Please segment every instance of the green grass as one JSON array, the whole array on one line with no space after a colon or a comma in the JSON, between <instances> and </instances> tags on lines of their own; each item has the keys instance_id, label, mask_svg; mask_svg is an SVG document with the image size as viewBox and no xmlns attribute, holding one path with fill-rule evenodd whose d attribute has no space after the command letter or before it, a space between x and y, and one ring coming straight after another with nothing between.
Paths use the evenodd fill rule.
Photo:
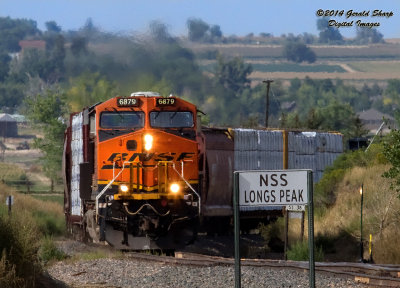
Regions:
<instances>
[{"instance_id":1,"label":"green grass","mask_svg":"<svg viewBox=\"0 0 400 288\"><path fill-rule=\"evenodd\" d=\"M342 73L347 72L343 68L338 65L316 64L318 65L306 65L291 63L286 63L278 64L272 63L270 64L252 64L253 71L268 72L325 72L329 73L338 72Z\"/></svg>"},{"instance_id":2,"label":"green grass","mask_svg":"<svg viewBox=\"0 0 400 288\"><path fill-rule=\"evenodd\" d=\"M362 72L368 72L383 73L383 72L390 73L388 72L394 73L398 73L400 70L400 62L388 61L358 61L356 62L349 62L348 65L353 69Z\"/></svg>"},{"instance_id":3,"label":"green grass","mask_svg":"<svg viewBox=\"0 0 400 288\"><path fill-rule=\"evenodd\" d=\"M64 217L57 216L52 213L46 211L42 211L38 210L40 211L34 211L32 214L33 218L34 218L39 230L43 235L50 236L60 236L64 234L65 232L65 221Z\"/></svg>"},{"instance_id":4,"label":"green grass","mask_svg":"<svg viewBox=\"0 0 400 288\"><path fill-rule=\"evenodd\" d=\"M55 184L53 193L51 190L50 184L43 182L34 174L28 172L28 174L21 168L19 166L12 163L5 163L0 162L0 182L12 187L17 191L24 194L30 194L37 193L41 194L56 193L60 193L61 195L63 189L62 184ZM29 188L28 190L27 183L29 183Z\"/></svg>"},{"instance_id":5,"label":"green grass","mask_svg":"<svg viewBox=\"0 0 400 288\"><path fill-rule=\"evenodd\" d=\"M33 287L35 278L40 270L40 265L38 261L37 254L40 245L38 240L40 236L35 223L26 211L19 211L19 213L14 213L10 218L6 215L0 215L0 251L2 251L2 262L0 270L0 282L1 287ZM5 275L1 270L14 271L11 275Z\"/></svg>"},{"instance_id":6,"label":"green grass","mask_svg":"<svg viewBox=\"0 0 400 288\"><path fill-rule=\"evenodd\" d=\"M64 203L64 196L63 194L57 195L38 195L32 194L31 196L36 199L43 201L49 201L57 203L61 205L65 204Z\"/></svg>"},{"instance_id":7,"label":"green grass","mask_svg":"<svg viewBox=\"0 0 400 288\"><path fill-rule=\"evenodd\" d=\"M67 260L67 262L73 262L71 263L78 261L88 261L107 258L122 258L123 256L122 252L121 252L117 250L107 250L100 248L91 251L74 254L72 257Z\"/></svg>"},{"instance_id":8,"label":"green grass","mask_svg":"<svg viewBox=\"0 0 400 288\"><path fill-rule=\"evenodd\" d=\"M270 63L266 64L252 63L253 71L264 72L321 72L332 73L337 72L342 73L346 72L342 67L338 65L318 64L314 64L308 65L293 63ZM213 73L215 69L215 63L208 63L201 66L201 69Z\"/></svg>"},{"instance_id":9,"label":"green grass","mask_svg":"<svg viewBox=\"0 0 400 288\"><path fill-rule=\"evenodd\" d=\"M309 250L308 243L309 242L306 241L302 242L298 242L293 245L287 252L287 256L288 260L299 261L308 261L309 259ZM315 261L323 261L324 259L324 255L323 251L321 247L316 247L315 250L314 257Z\"/></svg>"},{"instance_id":10,"label":"green grass","mask_svg":"<svg viewBox=\"0 0 400 288\"><path fill-rule=\"evenodd\" d=\"M63 252L58 249L54 242L52 237L46 237L42 239L42 241L41 246L38 252L40 260L45 264L46 264L51 261L59 261L64 259L68 256Z\"/></svg>"},{"instance_id":11,"label":"green grass","mask_svg":"<svg viewBox=\"0 0 400 288\"><path fill-rule=\"evenodd\" d=\"M9 181L17 180L21 180L25 179L26 175L24 170L15 164L7 163L0 162L0 181L6 182Z\"/></svg>"}]
</instances>

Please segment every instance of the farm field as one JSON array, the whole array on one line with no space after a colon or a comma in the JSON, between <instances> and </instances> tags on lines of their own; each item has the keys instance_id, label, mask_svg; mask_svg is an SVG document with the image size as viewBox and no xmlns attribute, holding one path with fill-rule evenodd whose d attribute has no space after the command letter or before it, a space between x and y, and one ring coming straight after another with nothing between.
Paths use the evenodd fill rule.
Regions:
<instances>
[{"instance_id":1,"label":"farm field","mask_svg":"<svg viewBox=\"0 0 400 288\"><path fill-rule=\"evenodd\" d=\"M390 41L390 43L376 45L342 46L311 45L311 47L317 55L317 62L310 64L300 64L289 62L282 57L283 46L276 45L232 44L209 44L211 45L202 44L198 45L190 44L187 47L193 50L193 52L201 58L205 55L219 52L226 57L232 57L239 56L247 63L252 64L253 72L250 77L255 83L268 78L286 80L294 78L304 79L306 76L315 79L341 79L350 82L362 82L370 80L380 81L384 81L388 79L400 78L400 43L397 41ZM200 59L199 62L200 67L207 73L213 73L216 61Z\"/></svg>"},{"instance_id":2,"label":"farm field","mask_svg":"<svg viewBox=\"0 0 400 288\"><path fill-rule=\"evenodd\" d=\"M373 60L375 61L365 61L349 62L348 65L353 69L362 72L369 72L384 73L389 72L394 74L399 73L400 67L400 60L390 61L381 61L377 60L377 61Z\"/></svg>"}]
</instances>

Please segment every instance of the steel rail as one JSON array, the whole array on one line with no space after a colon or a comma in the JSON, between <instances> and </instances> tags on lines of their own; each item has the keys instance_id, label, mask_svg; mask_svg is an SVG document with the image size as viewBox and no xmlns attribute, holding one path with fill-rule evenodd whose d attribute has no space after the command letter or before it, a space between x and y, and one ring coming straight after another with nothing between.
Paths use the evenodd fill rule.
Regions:
<instances>
[{"instance_id":1,"label":"steel rail","mask_svg":"<svg viewBox=\"0 0 400 288\"><path fill-rule=\"evenodd\" d=\"M339 262L332 263L325 262L315 262L315 268L317 272L327 274L339 276L339 277L353 279L355 283L361 283L373 286L390 287L400 287L400 266L394 265L367 264L363 263ZM176 252L174 257L153 255L134 252L127 252L126 257L135 259L139 259L143 261L153 261L177 265L198 266L230 266L234 265L234 259L216 256L212 256L200 254L181 252ZM268 259L248 259L241 259L242 266L275 268L282 268L299 270L308 272L309 267L308 262L304 261L266 260Z\"/></svg>"}]
</instances>

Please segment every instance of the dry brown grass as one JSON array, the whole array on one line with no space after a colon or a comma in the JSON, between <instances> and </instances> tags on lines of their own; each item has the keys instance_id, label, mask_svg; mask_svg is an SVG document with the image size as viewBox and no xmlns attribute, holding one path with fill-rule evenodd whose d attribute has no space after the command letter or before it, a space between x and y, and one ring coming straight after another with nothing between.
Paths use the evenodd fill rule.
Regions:
<instances>
[{"instance_id":1,"label":"dry brown grass","mask_svg":"<svg viewBox=\"0 0 400 288\"><path fill-rule=\"evenodd\" d=\"M315 231L324 235L339 235L343 230L356 239L360 239L360 231L361 197L359 191L362 182L364 187L363 222L363 239L368 240L371 233L374 246L373 252L375 261L379 263L400 263L400 246L397 245L400 240L396 240L400 232L400 216L398 212L400 209L400 201L397 197L397 192L389 189L390 184L388 179L381 177L382 173L390 167L383 165L378 165L368 168L355 167L348 173L347 173L338 188L337 199L335 205L326 214L322 219L315 220ZM365 257L369 254L365 248ZM389 261L388 254L393 255Z\"/></svg>"},{"instance_id":2,"label":"dry brown grass","mask_svg":"<svg viewBox=\"0 0 400 288\"><path fill-rule=\"evenodd\" d=\"M45 211L55 216L59 217L63 217L63 211L62 206L58 203L50 201L43 201L36 199L29 195L21 194L14 191L10 187L0 183L0 203L5 203L6 197L10 195L14 196L14 204L12 207L12 211L15 211L15 213L19 213L22 211L36 212L39 211Z\"/></svg>"},{"instance_id":3,"label":"dry brown grass","mask_svg":"<svg viewBox=\"0 0 400 288\"><path fill-rule=\"evenodd\" d=\"M400 78L400 69L398 69L398 60L400 56L400 42L392 40L387 44L347 46L342 45L338 46L316 45L310 45L316 54L319 62L329 62L336 65L347 64L351 61L355 66L349 65L356 70L361 70L351 72L350 70L346 73L334 73L314 72L310 73L298 72L268 72L254 71L250 76L251 80L258 81L269 79L279 79L284 80L296 78L303 79L307 76L313 79L339 79L353 81L361 81L374 80L381 81ZM223 55L230 57L238 56L247 59L246 62L253 63L264 63L282 61L283 46L279 45L261 45L229 44L192 44L188 43L188 47L196 53L201 53L205 51L210 51L217 50ZM202 63L210 63L210 61L203 60Z\"/></svg>"},{"instance_id":4,"label":"dry brown grass","mask_svg":"<svg viewBox=\"0 0 400 288\"><path fill-rule=\"evenodd\" d=\"M336 243L336 253L339 253L333 258L337 261L349 260L348 255L344 255L345 251L351 250L357 253L360 236L360 221L361 197L359 191L362 182L364 188L363 221L364 258L369 259L368 248L369 235L372 234L372 250L373 258L376 263L385 263L396 264L400 263L400 200L397 192L390 189L390 182L385 178L381 177L383 172L389 169L389 165L376 165L368 168L356 167L350 170L339 185L337 191L337 198L335 204L321 217L315 217L314 225L315 227L315 235L323 235L335 239L339 239L340 243ZM296 219L290 219L289 230L289 242L293 243L300 240L300 228L301 222ZM308 228L306 217L305 222L305 239L308 238L307 234ZM357 254L349 259L358 260L359 256ZM351 235L344 241L342 235ZM347 247L352 244L355 247Z\"/></svg>"},{"instance_id":5,"label":"dry brown grass","mask_svg":"<svg viewBox=\"0 0 400 288\"><path fill-rule=\"evenodd\" d=\"M309 46L314 50L318 58L326 57L329 58L356 58L363 57L366 59L385 57L399 57L400 55L399 43L392 43L386 44L364 45L313 45ZM244 44L189 44L185 45L196 53L200 52L218 50L221 54L229 56L238 56L246 58L275 58L282 57L283 47L282 45L266 45Z\"/></svg>"},{"instance_id":6,"label":"dry brown grass","mask_svg":"<svg viewBox=\"0 0 400 288\"><path fill-rule=\"evenodd\" d=\"M374 72L335 73L319 72L306 72L308 73L300 72L262 72L256 71L251 74L250 77L252 80L275 79L291 79L296 78L303 79L307 77L307 76L313 79L331 79L354 80L383 80L394 79L400 78L400 72L384 72L380 73Z\"/></svg>"}]
</instances>

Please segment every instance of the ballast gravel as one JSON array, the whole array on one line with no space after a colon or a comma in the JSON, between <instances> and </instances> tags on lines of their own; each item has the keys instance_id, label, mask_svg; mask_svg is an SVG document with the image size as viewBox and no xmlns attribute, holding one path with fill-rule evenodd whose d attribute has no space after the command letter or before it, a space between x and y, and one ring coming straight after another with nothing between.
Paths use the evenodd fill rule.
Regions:
<instances>
[{"instance_id":1,"label":"ballast gravel","mask_svg":"<svg viewBox=\"0 0 400 288\"><path fill-rule=\"evenodd\" d=\"M70 287L116 287L165 288L169 287L178 288L215 288L234 287L234 266L212 266L208 267L190 266L139 260L123 257L119 258L98 259L87 261L80 260L74 263L65 262L58 262L48 268L48 272L52 277L65 283ZM258 267L250 267L242 266L242 287L269 287L273 288L286 287L309 287L308 273L290 269ZM355 283L353 279L348 279L330 276L316 272L316 287L368 287L363 284Z\"/></svg>"}]
</instances>

